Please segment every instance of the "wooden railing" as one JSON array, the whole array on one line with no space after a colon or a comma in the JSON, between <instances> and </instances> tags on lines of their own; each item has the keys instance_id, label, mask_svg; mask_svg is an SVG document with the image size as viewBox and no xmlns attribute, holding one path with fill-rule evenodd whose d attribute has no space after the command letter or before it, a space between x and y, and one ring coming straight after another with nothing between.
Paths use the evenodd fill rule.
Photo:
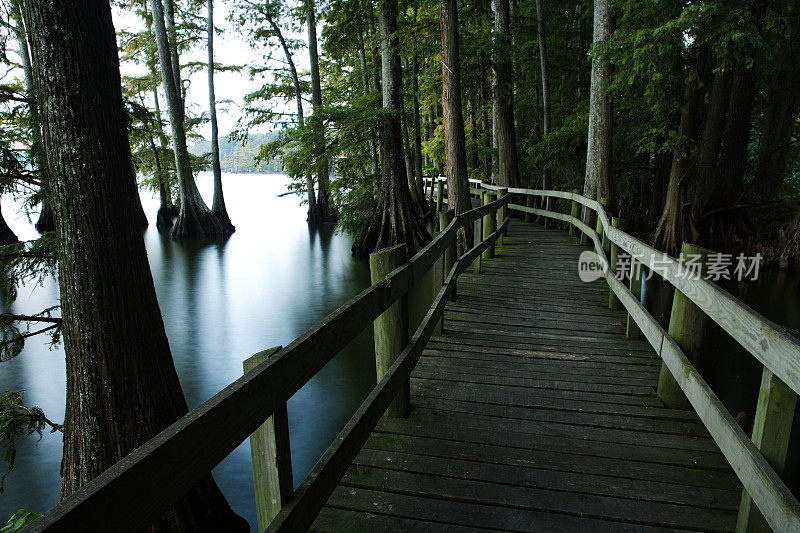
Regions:
<instances>
[{"instance_id":1,"label":"wooden railing","mask_svg":"<svg viewBox=\"0 0 800 533\"><path fill-rule=\"evenodd\" d=\"M763 520L775 531L800 531L800 505L774 469L782 470L785 461L796 399L800 389L800 341L781 327L771 322L713 283L686 273L679 260L659 251L612 225L602 203L576 193L518 188L507 188L509 194L543 198L542 205L555 205L555 199L571 202L570 214L539 208L509 203L508 209L565 222L581 231L593 244L610 290L618 298L642 333L661 358L742 483L744 488L736 531L758 531L764 528ZM631 255L631 272L641 272L641 264L661 276L689 299L764 366L753 430L753 439L747 436L699 373L675 340L664 330L640 302L640 294L635 294L618 279L606 254L607 242ZM598 220L597 227L593 230L578 217L579 206L595 212ZM471 179L471 192L500 189Z\"/></svg>"},{"instance_id":2,"label":"wooden railing","mask_svg":"<svg viewBox=\"0 0 800 533\"><path fill-rule=\"evenodd\" d=\"M456 216L426 247L390 274L386 280L372 285L296 339L204 403L174 423L35 521L24 531L125 531L142 529L153 523L268 419L274 415L276 432L289 432L285 420L286 402L342 349L394 303L409 292L443 256L454 257L457 232L482 217L498 216L510 200L507 195L488 204ZM443 313L445 305L455 289L455 281L480 254L495 243L507 226L508 220L504 218L497 229L453 262L421 323L405 348L300 485L296 492L289 494L291 483L281 483L283 507L269 526L269 531L299 531L309 526L403 383L407 381ZM288 461L288 437L287 433L275 436L279 443L278 462Z\"/></svg>"}]
</instances>

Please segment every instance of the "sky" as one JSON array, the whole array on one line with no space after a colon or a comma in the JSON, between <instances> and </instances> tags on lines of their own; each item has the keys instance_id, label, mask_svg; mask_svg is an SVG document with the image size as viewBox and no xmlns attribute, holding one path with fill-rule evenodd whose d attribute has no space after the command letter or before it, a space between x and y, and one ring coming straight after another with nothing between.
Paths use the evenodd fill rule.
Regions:
<instances>
[{"instance_id":1,"label":"sky","mask_svg":"<svg viewBox=\"0 0 800 533\"><path fill-rule=\"evenodd\" d=\"M245 95L259 88L267 80L259 79L251 80L247 67L265 65L267 49L252 49L241 30L228 20L230 2L224 2L217 0L214 4L214 22L216 27L223 32L215 35L214 44L215 62L224 65L242 65L246 67L239 72L229 71L215 73L215 89L220 137L226 135L236 128L237 122L241 115ZM209 110L207 70L201 69L188 77L190 83L187 95L187 105L193 115ZM115 30L139 31L144 23L133 13L114 8L113 13ZM207 63L207 51L204 45L198 45L180 58L182 64L192 61ZM307 49L297 50L295 60L301 73L309 69L309 61ZM123 63L120 68L123 76L141 75L144 69L143 65ZM210 132L210 124L206 123L198 127L196 131L208 139ZM302 39L305 43L305 35L287 32L285 37ZM274 106L282 110L286 104L282 102L275 102ZM159 90L160 104L164 106L163 90ZM204 5L199 15L204 17L208 14ZM272 67L279 67L280 63L272 59ZM252 133L263 132L267 128L263 128Z\"/></svg>"}]
</instances>

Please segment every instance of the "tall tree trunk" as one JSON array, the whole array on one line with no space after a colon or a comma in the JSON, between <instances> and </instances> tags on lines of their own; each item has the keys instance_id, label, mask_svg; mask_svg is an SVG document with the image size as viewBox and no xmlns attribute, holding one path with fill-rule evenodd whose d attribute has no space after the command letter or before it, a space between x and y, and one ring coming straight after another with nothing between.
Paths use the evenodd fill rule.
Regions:
<instances>
[{"instance_id":1,"label":"tall tree trunk","mask_svg":"<svg viewBox=\"0 0 800 533\"><path fill-rule=\"evenodd\" d=\"M468 173L476 171L479 167L478 142L477 121L476 113L477 113L475 100L473 96L467 103L468 107L470 127L470 139L468 153Z\"/></svg>"},{"instance_id":2,"label":"tall tree trunk","mask_svg":"<svg viewBox=\"0 0 800 533\"><path fill-rule=\"evenodd\" d=\"M297 111L298 123L300 127L304 126L304 113L302 95L302 91L295 63L291 51L288 46L281 30L273 17L268 14L266 16L268 22L275 33L278 39L285 56L286 61L289 68L292 79ZM319 222L319 216L314 188L314 182L311 173L306 173L306 187L308 207L307 222L312 224Z\"/></svg>"},{"instance_id":3,"label":"tall tree trunk","mask_svg":"<svg viewBox=\"0 0 800 533\"><path fill-rule=\"evenodd\" d=\"M756 88L756 76L754 67L746 67L742 61L736 68L731 82L730 97L722 140L722 146L714 180L714 191L709 203L709 209L727 209L705 220L703 226L704 231L724 231L732 229L734 225L743 227L742 210L726 210L731 206L741 203L744 190L744 175L748 159L747 147L749 143L753 105Z\"/></svg>"},{"instance_id":4,"label":"tall tree trunk","mask_svg":"<svg viewBox=\"0 0 800 533\"><path fill-rule=\"evenodd\" d=\"M165 20L167 31L168 46L171 63L170 68L176 89L177 101L181 116L181 121L185 120L185 96L183 90L183 86L180 69L180 58L178 50L178 37L175 16L174 0L164 0L163 9L166 18Z\"/></svg>"},{"instance_id":5,"label":"tall tree trunk","mask_svg":"<svg viewBox=\"0 0 800 533\"><path fill-rule=\"evenodd\" d=\"M506 187L520 187L521 183L519 174L514 117L513 71L510 50L511 46L510 31L510 13L509 0L491 0L494 13L494 41L492 57L493 73L493 83L494 131L498 153L497 184Z\"/></svg>"},{"instance_id":6,"label":"tall tree trunk","mask_svg":"<svg viewBox=\"0 0 800 533\"><path fill-rule=\"evenodd\" d=\"M20 50L19 54L21 58L25 80L26 95L29 101L28 106L32 140L29 155L30 160L36 165L36 169L39 174L42 185L42 198L40 215L36 223L35 227L40 234L55 230L55 221L49 198L47 165L42 138L41 124L38 104L36 100L36 91L30 52L25 30L25 24L20 11L19 1L15 1L12 5L12 15L15 19L16 24L15 31Z\"/></svg>"},{"instance_id":7,"label":"tall tree trunk","mask_svg":"<svg viewBox=\"0 0 800 533\"><path fill-rule=\"evenodd\" d=\"M654 237L654 245L673 255L678 255L682 242L693 242L686 210L687 175L692 157L694 140L697 134L702 96L699 84L699 73L703 71L705 53L701 50L697 54L697 58L688 75L678 131L678 144L674 151L664 207Z\"/></svg>"},{"instance_id":8,"label":"tall tree trunk","mask_svg":"<svg viewBox=\"0 0 800 533\"><path fill-rule=\"evenodd\" d=\"M176 237L188 237L228 235L230 232L208 208L197 189L191 169L178 93L173 77L168 74L172 71L172 63L164 18L164 13L161 0L150 0L164 89L168 107L180 194L180 211L172 235Z\"/></svg>"},{"instance_id":9,"label":"tall tree trunk","mask_svg":"<svg viewBox=\"0 0 800 533\"><path fill-rule=\"evenodd\" d=\"M213 191L212 212L223 226L227 234L233 233L236 229L231 222L226 208L222 185L219 145L219 138L216 108L216 103L214 79L214 52L213 48L214 34L213 9L213 0L207 0L208 13L207 24L208 78L210 121L211 125L211 148L213 179Z\"/></svg>"},{"instance_id":10,"label":"tall tree trunk","mask_svg":"<svg viewBox=\"0 0 800 533\"><path fill-rule=\"evenodd\" d=\"M312 125L315 130L315 154L316 160L318 192L317 199L317 213L318 222L324 223L335 222L338 218L331 204L329 192L329 162L327 154L324 126L319 114L322 108L322 100L316 27L315 0L306 0L306 16L308 28L308 40L311 71L313 119Z\"/></svg>"},{"instance_id":11,"label":"tall tree trunk","mask_svg":"<svg viewBox=\"0 0 800 533\"><path fill-rule=\"evenodd\" d=\"M774 64L777 71L766 90L765 110L760 123L761 136L758 151L755 178L755 191L758 201L769 202L773 200L782 192L786 173L786 165L794 127L800 108L800 59L796 50L792 51L792 43L800 42L800 14L795 12L793 17L792 32L780 45Z\"/></svg>"},{"instance_id":12,"label":"tall tree trunk","mask_svg":"<svg viewBox=\"0 0 800 533\"><path fill-rule=\"evenodd\" d=\"M379 0L379 22L381 35L383 112L381 116L382 139L380 144L382 176L381 187L374 212L364 233L353 245L353 254L363 256L389 246L405 243L410 254L414 254L428 243L431 238L416 210L409 190L403 155L400 113L402 112L401 91L402 82L397 32L397 0Z\"/></svg>"},{"instance_id":13,"label":"tall tree trunk","mask_svg":"<svg viewBox=\"0 0 800 533\"><path fill-rule=\"evenodd\" d=\"M546 137L551 133L551 111L550 90L548 66L548 60L545 30L545 21L542 0L536 0L536 7L538 22L538 30L539 50L542 84L543 120L543 136ZM543 189L551 189L551 170L548 165L543 172Z\"/></svg>"},{"instance_id":14,"label":"tall tree trunk","mask_svg":"<svg viewBox=\"0 0 800 533\"><path fill-rule=\"evenodd\" d=\"M698 151L697 160L693 168L692 187L692 220L698 220L703 216L713 191L715 176L720 153L720 149L730 95L732 77L729 70L723 68L720 64L714 76L700 147Z\"/></svg>"},{"instance_id":15,"label":"tall tree trunk","mask_svg":"<svg viewBox=\"0 0 800 533\"><path fill-rule=\"evenodd\" d=\"M413 154L416 184L419 195L422 199L421 205L424 209L424 191L421 134L420 112L418 79L419 67L417 48L417 33L416 29L417 13L417 6L415 3L414 10L414 20L415 26L413 36L412 77L412 99L413 127L414 131Z\"/></svg>"},{"instance_id":16,"label":"tall tree trunk","mask_svg":"<svg viewBox=\"0 0 800 533\"><path fill-rule=\"evenodd\" d=\"M409 133L407 117L404 107L404 98L401 90L401 105L403 109L401 113L401 129L406 172L409 189L416 208L419 210L419 215L424 217L424 200L422 192L418 189L415 177L416 173Z\"/></svg>"},{"instance_id":17,"label":"tall tree trunk","mask_svg":"<svg viewBox=\"0 0 800 533\"><path fill-rule=\"evenodd\" d=\"M610 65L601 56L599 48L609 39L612 28L610 0L594 0L593 32L593 52L591 72L588 139L584 196L591 198L605 198L612 202L612 114L610 98L606 91L610 78ZM591 224L592 217L588 216L585 221ZM592 214L588 208L585 213Z\"/></svg>"},{"instance_id":18,"label":"tall tree trunk","mask_svg":"<svg viewBox=\"0 0 800 533\"><path fill-rule=\"evenodd\" d=\"M491 182L493 163L492 151L494 134L493 133L492 123L489 119L489 110L492 106L490 102L490 92L489 85L484 75L481 80L482 117L482 126L484 142L487 156L484 159L484 182L489 183Z\"/></svg>"},{"instance_id":19,"label":"tall tree trunk","mask_svg":"<svg viewBox=\"0 0 800 533\"><path fill-rule=\"evenodd\" d=\"M158 95L155 85L152 91L153 95L156 118L159 130L159 147L156 146L155 141L151 133L151 148L154 154L156 170L159 187L160 203L156 219L158 228L168 230L173 226L174 207L172 204L171 194L167 187L165 173L161 166L160 157L160 151L164 148L163 143L163 133L161 129L162 120ZM153 67L153 78L155 81L155 67Z\"/></svg>"},{"instance_id":20,"label":"tall tree trunk","mask_svg":"<svg viewBox=\"0 0 800 533\"><path fill-rule=\"evenodd\" d=\"M362 85L364 96L368 97L371 93L370 84L370 76L366 58L366 52L364 42L361 13L360 10L357 14L358 29L357 36L357 41L359 58L362 75ZM371 173L374 184L373 189L376 193L378 189L377 185L379 173L380 165L378 153L375 141L371 136L368 142L371 161Z\"/></svg>"},{"instance_id":21,"label":"tall tree trunk","mask_svg":"<svg viewBox=\"0 0 800 533\"><path fill-rule=\"evenodd\" d=\"M440 0L440 17L442 52L443 88L442 102L443 106L445 139L446 171L448 190L448 201L451 209L455 209L456 216L472 209L471 203L467 170L465 137L462 105L458 9L456 0ZM458 246L458 253L462 254L471 248L474 242L471 225L466 225L463 231L459 231Z\"/></svg>"},{"instance_id":22,"label":"tall tree trunk","mask_svg":"<svg viewBox=\"0 0 800 533\"><path fill-rule=\"evenodd\" d=\"M58 274L63 320L67 382L61 497L65 498L186 413L188 409L174 367L137 218L137 193L123 105L115 34L108 0L86 0L78 4L51 0L23 0L23 13L31 42L51 173L51 190L58 223ZM247 523L232 512L210 474L155 525L159 529L177 531L208 529L246 531Z\"/></svg>"}]
</instances>

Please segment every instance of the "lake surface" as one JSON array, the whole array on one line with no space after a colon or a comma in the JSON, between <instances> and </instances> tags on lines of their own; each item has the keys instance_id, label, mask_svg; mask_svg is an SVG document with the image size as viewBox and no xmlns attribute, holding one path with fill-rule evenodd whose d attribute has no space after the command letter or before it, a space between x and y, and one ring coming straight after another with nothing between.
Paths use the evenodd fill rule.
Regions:
<instances>
[{"instance_id":1,"label":"lake surface","mask_svg":"<svg viewBox=\"0 0 800 533\"><path fill-rule=\"evenodd\" d=\"M143 192L143 204L151 224L143 235L175 364L190 408L196 407L242 375L242 361L260 350L287 344L370 284L367 261L354 259L350 253L352 238L336 232L331 226L311 230L305 222L306 210L295 196L277 197L286 190L287 177L280 175L225 174L224 183L227 206L237 231L225 242L177 241L155 229L156 197ZM299 483L375 384L372 332L369 327L288 402L294 481ZM42 440L24 439L19 443L16 468L6 480L6 490L0 497L0 526L19 508L43 512L57 503L60 483L59 471L62 448L60 434L46 434ZM39 405L52 420L63 421L65 394L64 352L61 347L50 350L44 339L32 338L18 358L0 365L0 390L23 390L26 405ZM256 526L249 444L247 440L214 470L214 477L236 512ZM23 287L13 308L16 313L34 312L57 302L58 286L52 279L41 287ZM33 239L39 235L9 196L2 199L4 217L20 239ZM209 173L198 176L198 185L209 206L213 188Z\"/></svg>"}]
</instances>

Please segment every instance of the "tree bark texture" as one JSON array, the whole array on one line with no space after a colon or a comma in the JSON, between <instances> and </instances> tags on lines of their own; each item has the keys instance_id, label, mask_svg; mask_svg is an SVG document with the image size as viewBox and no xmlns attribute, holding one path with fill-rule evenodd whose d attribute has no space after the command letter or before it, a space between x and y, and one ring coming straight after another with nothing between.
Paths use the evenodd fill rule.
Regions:
<instances>
[{"instance_id":1,"label":"tree bark texture","mask_svg":"<svg viewBox=\"0 0 800 533\"><path fill-rule=\"evenodd\" d=\"M699 124L700 107L702 103L702 93L699 83L699 72L703 71L703 52L701 51L686 80L685 93L677 135L678 143L674 151L664 206L654 237L654 245L672 255L678 255L682 242L694 242L690 228L686 205L687 174L692 160L694 142Z\"/></svg>"},{"instance_id":2,"label":"tree bark texture","mask_svg":"<svg viewBox=\"0 0 800 533\"><path fill-rule=\"evenodd\" d=\"M591 71L587 158L584 188L584 196L594 199L599 198L607 198L611 203L612 189L611 179L612 173L612 117L611 100L606 90L610 77L610 67L607 61L602 58L599 49L609 38L612 28L610 0L594 0L593 43L594 48Z\"/></svg>"},{"instance_id":3,"label":"tree bark texture","mask_svg":"<svg viewBox=\"0 0 800 533\"><path fill-rule=\"evenodd\" d=\"M443 94L442 98L444 121L446 165L446 173L448 189L448 201L450 209L455 209L456 216L472 209L469 191L469 185L467 169L465 137L462 104L458 8L456 0L440 0L440 19L442 48ZM472 248L474 241L470 225L459 231L458 246L459 255Z\"/></svg>"},{"instance_id":4,"label":"tree bark texture","mask_svg":"<svg viewBox=\"0 0 800 533\"><path fill-rule=\"evenodd\" d=\"M548 136L551 132L551 112L550 89L548 63L545 28L545 21L542 0L536 0L536 5L538 24L538 30L539 50L542 84L543 120L543 136ZM543 189L551 189L551 171L550 167L546 167L543 171Z\"/></svg>"},{"instance_id":5,"label":"tree bark texture","mask_svg":"<svg viewBox=\"0 0 800 533\"><path fill-rule=\"evenodd\" d=\"M519 173L513 105L514 107L513 72L510 50L511 45L510 24L510 11L509 0L492 0L492 5L494 12L494 31L492 59L493 71L493 85L494 133L496 137L496 146L498 151L497 184L504 187L522 187Z\"/></svg>"},{"instance_id":6,"label":"tree bark texture","mask_svg":"<svg viewBox=\"0 0 800 533\"><path fill-rule=\"evenodd\" d=\"M172 360L137 219L137 192L123 105L115 34L108 0L86 0L79 4L48 0L24 0L23 12L32 46L54 204L57 215L59 281L63 320L67 382L61 498L68 496L188 411ZM156 530L244 530L248 524L232 512L210 474L154 526Z\"/></svg>"}]
</instances>

